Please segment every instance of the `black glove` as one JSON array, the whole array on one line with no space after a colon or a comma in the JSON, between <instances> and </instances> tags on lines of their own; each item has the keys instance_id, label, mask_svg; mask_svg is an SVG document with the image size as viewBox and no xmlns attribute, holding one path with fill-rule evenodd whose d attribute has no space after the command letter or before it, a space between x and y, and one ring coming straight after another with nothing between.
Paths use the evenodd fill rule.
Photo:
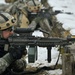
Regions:
<instances>
[{"instance_id":1,"label":"black glove","mask_svg":"<svg viewBox=\"0 0 75 75\"><path fill-rule=\"evenodd\" d=\"M14 47L16 46L12 46L9 48L9 52L13 59L17 59L16 60L21 58L24 52L25 48L25 47L18 46Z\"/></svg>"}]
</instances>

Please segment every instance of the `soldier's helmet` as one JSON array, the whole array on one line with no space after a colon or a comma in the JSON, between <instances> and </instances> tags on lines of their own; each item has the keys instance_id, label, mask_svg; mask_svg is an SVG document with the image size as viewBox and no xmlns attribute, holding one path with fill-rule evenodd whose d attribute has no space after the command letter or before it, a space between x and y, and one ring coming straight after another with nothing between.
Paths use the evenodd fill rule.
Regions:
<instances>
[{"instance_id":1,"label":"soldier's helmet","mask_svg":"<svg viewBox=\"0 0 75 75\"><path fill-rule=\"evenodd\" d=\"M42 5L40 1L36 0L30 0L26 3L27 5L28 11L32 12L37 11L37 12L41 10L42 9Z\"/></svg>"},{"instance_id":2,"label":"soldier's helmet","mask_svg":"<svg viewBox=\"0 0 75 75\"><path fill-rule=\"evenodd\" d=\"M14 17L7 13L0 13L0 31L3 30L13 27L15 24L16 26L16 19Z\"/></svg>"}]
</instances>

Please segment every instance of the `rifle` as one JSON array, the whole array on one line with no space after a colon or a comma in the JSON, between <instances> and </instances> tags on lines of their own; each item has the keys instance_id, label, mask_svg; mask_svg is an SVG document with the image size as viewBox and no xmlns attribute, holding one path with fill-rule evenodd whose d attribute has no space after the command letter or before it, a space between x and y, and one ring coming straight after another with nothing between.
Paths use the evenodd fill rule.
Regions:
<instances>
[{"instance_id":1,"label":"rifle","mask_svg":"<svg viewBox=\"0 0 75 75\"><path fill-rule=\"evenodd\" d=\"M45 37L38 37L32 36L28 37L22 36L13 36L9 38L8 39L10 43L10 45L20 45L29 46L27 45L34 46L45 47L49 47L51 45L55 45L53 46L58 45L64 46L67 45L71 45L75 40L74 38L58 38L50 37L52 38L48 37L47 38Z\"/></svg>"},{"instance_id":2,"label":"rifle","mask_svg":"<svg viewBox=\"0 0 75 75\"><path fill-rule=\"evenodd\" d=\"M75 42L75 37L74 36L69 36L67 38L58 38L58 37L36 37L31 35L32 34L33 30L31 30L27 28L27 29L26 28L18 28L18 29L14 30L15 33L18 33L19 35L18 36L17 35L16 36L15 35L8 38L8 40L10 44L10 48L11 46L22 46L23 47L23 46L26 47L26 46L30 46L31 49L32 50L34 49L34 52L37 46L39 46L39 47L47 47L48 48L48 62L50 62L51 61L51 50L49 50L49 49L51 49L51 47L56 46L56 45L59 45L64 47L68 45L70 45L73 44ZM5 41L0 39L0 45L5 44ZM34 53L37 54L37 53ZM36 52L38 52L36 51Z\"/></svg>"},{"instance_id":3,"label":"rifle","mask_svg":"<svg viewBox=\"0 0 75 75\"><path fill-rule=\"evenodd\" d=\"M15 28L17 29L13 31L18 34L20 35L16 36L18 35L14 36L12 36L8 38L8 40L11 46L12 45L19 45L30 46L34 46L45 47L49 47L51 45L55 45L53 46L58 45L62 46L69 45L70 45L74 43L75 41L75 35L72 35L65 38L53 37L38 37L32 36L32 32L35 31L29 28ZM1 44L1 43L0 42L0 44Z\"/></svg>"}]
</instances>

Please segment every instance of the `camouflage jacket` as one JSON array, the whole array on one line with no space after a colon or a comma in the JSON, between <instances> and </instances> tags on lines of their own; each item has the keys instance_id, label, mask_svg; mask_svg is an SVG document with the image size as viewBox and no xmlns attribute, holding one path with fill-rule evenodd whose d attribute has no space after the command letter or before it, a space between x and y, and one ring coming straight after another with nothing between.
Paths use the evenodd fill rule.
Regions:
<instances>
[{"instance_id":1,"label":"camouflage jacket","mask_svg":"<svg viewBox=\"0 0 75 75\"><path fill-rule=\"evenodd\" d=\"M0 74L2 74L11 63L13 60L10 56L10 54L8 53L1 58L0 59Z\"/></svg>"}]
</instances>

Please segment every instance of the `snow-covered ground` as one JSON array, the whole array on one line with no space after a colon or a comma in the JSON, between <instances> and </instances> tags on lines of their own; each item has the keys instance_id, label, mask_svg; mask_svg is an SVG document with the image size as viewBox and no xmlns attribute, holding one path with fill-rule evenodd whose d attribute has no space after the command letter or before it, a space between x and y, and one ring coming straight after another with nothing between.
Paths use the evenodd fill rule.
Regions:
<instances>
[{"instance_id":1,"label":"snow-covered ground","mask_svg":"<svg viewBox=\"0 0 75 75\"><path fill-rule=\"evenodd\" d=\"M75 0L48 0L49 4L52 6L54 11L56 10L60 10L64 13L58 13L60 14L56 15L58 21L62 23L63 24L63 28L67 30L70 30L70 33L74 35L75 33ZM47 63L47 52L46 48L39 48L38 46L38 59L34 64L30 64L34 66L39 66L39 64L42 63L40 66L47 65L54 65L57 59L59 52L57 49L58 48L52 48L52 53L51 51L52 56L52 60L51 63ZM61 75L62 74L62 70L58 69L57 70L49 71L48 72L52 75ZM37 31L35 31L34 33L37 37L37 35L41 36L43 34L41 32ZM0 0L0 3L5 3L4 0ZM66 14L66 12L69 12L73 14ZM61 59L60 57L59 63L61 64Z\"/></svg>"},{"instance_id":2,"label":"snow-covered ground","mask_svg":"<svg viewBox=\"0 0 75 75\"><path fill-rule=\"evenodd\" d=\"M48 1L53 8L54 12L56 10L61 10L63 13L61 13L56 16L59 22L63 23L63 28L67 30L70 30L70 33L74 35L75 35L75 8L74 10L75 4L75 0L50 0ZM73 13L71 14L66 14L64 13L68 12Z\"/></svg>"},{"instance_id":3,"label":"snow-covered ground","mask_svg":"<svg viewBox=\"0 0 75 75\"><path fill-rule=\"evenodd\" d=\"M0 0L0 5L1 3L5 4L5 1L4 0Z\"/></svg>"}]
</instances>

